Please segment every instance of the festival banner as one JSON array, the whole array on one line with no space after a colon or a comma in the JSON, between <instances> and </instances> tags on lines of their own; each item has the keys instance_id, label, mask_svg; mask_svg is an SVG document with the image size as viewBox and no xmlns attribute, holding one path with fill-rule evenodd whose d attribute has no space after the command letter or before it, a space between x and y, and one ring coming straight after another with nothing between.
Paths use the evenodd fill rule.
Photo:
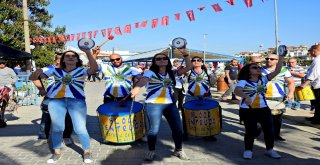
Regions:
<instances>
[{"instance_id":1,"label":"festival banner","mask_svg":"<svg viewBox=\"0 0 320 165\"><path fill-rule=\"evenodd\" d=\"M135 28L139 28L140 23L138 22L135 23Z\"/></svg>"},{"instance_id":2,"label":"festival banner","mask_svg":"<svg viewBox=\"0 0 320 165\"><path fill-rule=\"evenodd\" d=\"M101 32L102 32L102 36L105 37L106 37L106 29L102 29Z\"/></svg>"},{"instance_id":3,"label":"festival banner","mask_svg":"<svg viewBox=\"0 0 320 165\"><path fill-rule=\"evenodd\" d=\"M122 35L122 33L120 27L115 27L114 33L118 35Z\"/></svg>"},{"instance_id":4,"label":"festival banner","mask_svg":"<svg viewBox=\"0 0 320 165\"><path fill-rule=\"evenodd\" d=\"M91 40L92 36L92 31L89 31L88 34L88 36Z\"/></svg>"},{"instance_id":5,"label":"festival banner","mask_svg":"<svg viewBox=\"0 0 320 165\"><path fill-rule=\"evenodd\" d=\"M154 18L153 20L152 18L152 23L151 28L156 28L158 23L158 18Z\"/></svg>"},{"instance_id":6,"label":"festival banner","mask_svg":"<svg viewBox=\"0 0 320 165\"><path fill-rule=\"evenodd\" d=\"M163 16L162 18L161 25L164 26L168 26L169 22L169 17L167 16Z\"/></svg>"},{"instance_id":7,"label":"festival banner","mask_svg":"<svg viewBox=\"0 0 320 165\"><path fill-rule=\"evenodd\" d=\"M127 24L129 25L125 25L124 29L124 33L131 33L131 24Z\"/></svg>"},{"instance_id":8,"label":"festival banner","mask_svg":"<svg viewBox=\"0 0 320 165\"><path fill-rule=\"evenodd\" d=\"M206 8L203 6L198 8L200 12L201 11L202 11Z\"/></svg>"},{"instance_id":9,"label":"festival banner","mask_svg":"<svg viewBox=\"0 0 320 165\"><path fill-rule=\"evenodd\" d=\"M94 39L97 35L99 31L100 30L95 30L93 35Z\"/></svg>"},{"instance_id":10,"label":"festival banner","mask_svg":"<svg viewBox=\"0 0 320 165\"><path fill-rule=\"evenodd\" d=\"M147 26L147 22L149 21L145 20L147 21L143 21L140 25L142 27L146 27Z\"/></svg>"},{"instance_id":11,"label":"festival banner","mask_svg":"<svg viewBox=\"0 0 320 165\"><path fill-rule=\"evenodd\" d=\"M108 37L111 36L112 30L114 28L108 28Z\"/></svg>"},{"instance_id":12,"label":"festival banner","mask_svg":"<svg viewBox=\"0 0 320 165\"><path fill-rule=\"evenodd\" d=\"M233 6L234 4L234 0L229 0L226 2Z\"/></svg>"},{"instance_id":13,"label":"festival banner","mask_svg":"<svg viewBox=\"0 0 320 165\"><path fill-rule=\"evenodd\" d=\"M187 11L186 12L186 13L190 21L195 21L195 18L193 10L189 10Z\"/></svg>"},{"instance_id":14,"label":"festival banner","mask_svg":"<svg viewBox=\"0 0 320 165\"><path fill-rule=\"evenodd\" d=\"M215 12L221 12L222 10L222 9L219 4L213 4L212 6Z\"/></svg>"},{"instance_id":15,"label":"festival banner","mask_svg":"<svg viewBox=\"0 0 320 165\"><path fill-rule=\"evenodd\" d=\"M174 14L175 16L175 20L179 21L180 19L181 14L179 13Z\"/></svg>"},{"instance_id":16,"label":"festival banner","mask_svg":"<svg viewBox=\"0 0 320 165\"><path fill-rule=\"evenodd\" d=\"M244 0L245 3L248 8L253 6L253 4L252 0Z\"/></svg>"}]
</instances>

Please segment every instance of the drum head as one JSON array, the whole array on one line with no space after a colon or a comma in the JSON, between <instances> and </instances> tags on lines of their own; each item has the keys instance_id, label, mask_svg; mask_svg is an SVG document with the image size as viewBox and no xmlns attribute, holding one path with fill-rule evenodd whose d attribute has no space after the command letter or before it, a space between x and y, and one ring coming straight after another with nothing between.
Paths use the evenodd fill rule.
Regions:
<instances>
[{"instance_id":1,"label":"drum head","mask_svg":"<svg viewBox=\"0 0 320 165\"><path fill-rule=\"evenodd\" d=\"M186 40L183 38L179 37L174 39L173 38L172 45L174 48L184 48L187 44Z\"/></svg>"},{"instance_id":2,"label":"drum head","mask_svg":"<svg viewBox=\"0 0 320 165\"><path fill-rule=\"evenodd\" d=\"M189 101L183 104L183 108L187 109L198 110L210 110L215 108L219 106L219 103L217 101L211 100L191 100L193 101Z\"/></svg>"},{"instance_id":3,"label":"drum head","mask_svg":"<svg viewBox=\"0 0 320 165\"><path fill-rule=\"evenodd\" d=\"M118 101L114 102L112 102L103 104L99 106L97 110L99 114L105 115L108 116L125 116L129 115L132 101L126 101L123 105ZM132 113L134 114L138 112L142 111L143 107L142 103L134 102Z\"/></svg>"},{"instance_id":4,"label":"drum head","mask_svg":"<svg viewBox=\"0 0 320 165\"><path fill-rule=\"evenodd\" d=\"M284 45L280 45L278 48L278 54L281 56L286 56L287 54L287 47Z\"/></svg>"},{"instance_id":5,"label":"drum head","mask_svg":"<svg viewBox=\"0 0 320 165\"><path fill-rule=\"evenodd\" d=\"M84 49L88 50L94 47L95 46L95 42L91 39L87 38L83 38L78 41L78 46L80 49Z\"/></svg>"}]
</instances>

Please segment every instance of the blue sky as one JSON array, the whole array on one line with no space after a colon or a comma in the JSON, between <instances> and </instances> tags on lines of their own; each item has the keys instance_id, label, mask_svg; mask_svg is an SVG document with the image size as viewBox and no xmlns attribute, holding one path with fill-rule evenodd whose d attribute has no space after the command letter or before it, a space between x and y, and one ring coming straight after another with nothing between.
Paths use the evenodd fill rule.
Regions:
<instances>
[{"instance_id":1,"label":"blue sky","mask_svg":"<svg viewBox=\"0 0 320 165\"><path fill-rule=\"evenodd\" d=\"M66 26L68 34L90 31L119 26L123 29L125 25L132 24L132 33L120 35L115 35L115 39L109 42L101 48L108 51L114 47L116 50L145 51L161 48L168 47L169 42L176 37L181 37L186 38L188 43L187 47L192 49L203 50L204 46L203 34L207 33L206 42L206 51L215 52L225 54L233 54L245 51L256 51L260 49L259 45L264 44L264 49L275 46L274 0L265 0L264 4L261 0L253 0L253 7L247 8L243 0L235 0L235 5L231 6L224 0L155 0L148 1L142 0L53 0L47 9L54 15L52 22L53 26ZM278 12L279 36L280 44L293 45L291 46L305 45L310 46L316 42L320 42L319 0L278 0ZM161 19L162 16L169 16L169 26L162 26L159 24L157 28L151 29L151 19L156 18ZM148 19L148 25L144 28L134 28L134 23L143 21ZM190 22L185 12L193 9L196 21ZM223 11L218 13L214 12L211 5L217 3L222 7ZM100 32L94 40L97 44L102 43L105 39ZM174 13L181 13L181 21L174 20ZM74 41L72 42L67 42L67 45L76 46L78 42ZM206 7L202 12L197 9L202 6Z\"/></svg>"}]
</instances>

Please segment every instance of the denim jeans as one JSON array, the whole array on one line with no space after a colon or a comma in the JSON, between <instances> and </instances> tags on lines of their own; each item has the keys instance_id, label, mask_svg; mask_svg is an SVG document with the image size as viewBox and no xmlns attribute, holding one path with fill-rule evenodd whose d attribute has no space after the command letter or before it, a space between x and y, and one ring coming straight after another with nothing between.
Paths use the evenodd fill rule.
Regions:
<instances>
[{"instance_id":1,"label":"denim jeans","mask_svg":"<svg viewBox=\"0 0 320 165\"><path fill-rule=\"evenodd\" d=\"M234 89L235 89L237 83L236 80L232 80L232 83L228 84L229 89L222 95L222 97L226 97L230 95L231 94L232 94L232 98L233 100L237 98L236 97L234 93Z\"/></svg>"},{"instance_id":2,"label":"denim jeans","mask_svg":"<svg viewBox=\"0 0 320 165\"><path fill-rule=\"evenodd\" d=\"M149 122L148 141L148 146L150 151L154 151L160 126L161 123L162 115L164 115L169 124L170 127L172 132L172 136L175 144L175 149L178 150L182 150L182 129L180 115L176 106L175 103L167 104L156 104L148 103L145 105L146 113Z\"/></svg>"},{"instance_id":3,"label":"denim jeans","mask_svg":"<svg viewBox=\"0 0 320 165\"><path fill-rule=\"evenodd\" d=\"M245 137L244 135L245 150L250 150L252 151L255 137L257 129L257 125L258 121L261 125L264 133L264 138L267 151L268 150L272 149L274 145L274 136L273 121L271 113L271 111L267 106L266 108L252 109L240 108L241 117L242 117L244 122L245 128Z\"/></svg>"},{"instance_id":4,"label":"denim jeans","mask_svg":"<svg viewBox=\"0 0 320 165\"><path fill-rule=\"evenodd\" d=\"M301 104L299 100L288 100L286 104L286 107L289 108L299 108L297 109L301 108Z\"/></svg>"},{"instance_id":5,"label":"denim jeans","mask_svg":"<svg viewBox=\"0 0 320 165\"><path fill-rule=\"evenodd\" d=\"M85 100L72 98L60 98L56 99L50 99L48 107L51 118L52 123L51 128L52 137L53 149L61 149L62 135L65 128L65 116L68 111L72 120L75 133L78 135L80 142L82 146L83 150L89 150L90 148L90 138L86 128L86 117L87 109Z\"/></svg>"}]
</instances>

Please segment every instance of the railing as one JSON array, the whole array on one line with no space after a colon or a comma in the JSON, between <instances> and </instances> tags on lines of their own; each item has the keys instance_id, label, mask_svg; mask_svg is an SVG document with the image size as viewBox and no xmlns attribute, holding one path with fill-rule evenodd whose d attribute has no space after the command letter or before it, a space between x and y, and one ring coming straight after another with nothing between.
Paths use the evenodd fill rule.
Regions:
<instances>
[{"instance_id":1,"label":"railing","mask_svg":"<svg viewBox=\"0 0 320 165\"><path fill-rule=\"evenodd\" d=\"M33 82L29 80L29 75L17 75L17 78L19 80L15 83L14 92L15 92L13 97L17 100L17 104L22 105L36 105L38 102L38 89L34 86Z\"/></svg>"}]
</instances>

